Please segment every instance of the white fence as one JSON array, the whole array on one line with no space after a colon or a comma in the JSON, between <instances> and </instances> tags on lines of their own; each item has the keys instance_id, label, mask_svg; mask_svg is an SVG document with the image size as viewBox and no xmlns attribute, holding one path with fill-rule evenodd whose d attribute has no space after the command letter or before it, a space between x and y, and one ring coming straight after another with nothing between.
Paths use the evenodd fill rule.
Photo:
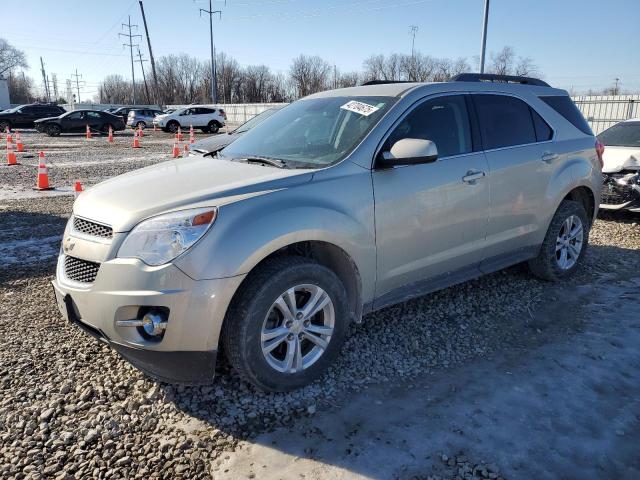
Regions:
<instances>
[{"instance_id":1,"label":"white fence","mask_svg":"<svg viewBox=\"0 0 640 480\"><path fill-rule=\"evenodd\" d=\"M640 95L599 95L595 96L575 96L571 97L584 116L596 135L613 125L623 120L640 116L640 110L638 106L640 102Z\"/></svg>"}]
</instances>

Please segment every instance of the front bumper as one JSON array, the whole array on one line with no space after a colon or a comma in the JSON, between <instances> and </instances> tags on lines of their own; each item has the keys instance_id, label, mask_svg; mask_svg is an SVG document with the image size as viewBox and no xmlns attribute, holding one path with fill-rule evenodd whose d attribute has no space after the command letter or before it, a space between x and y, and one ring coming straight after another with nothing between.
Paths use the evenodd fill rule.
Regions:
<instances>
[{"instance_id":1,"label":"front bumper","mask_svg":"<svg viewBox=\"0 0 640 480\"><path fill-rule=\"evenodd\" d=\"M218 341L223 319L232 297L244 276L213 280L194 281L172 264L152 268L137 259L114 259L101 263L95 279L92 284L81 284L68 279L64 271L64 253L59 258L56 280L52 281L58 306L63 317L86 332L109 345L136 367L154 378L173 383L204 384L213 382ZM168 315L167 327L161 340L146 338L140 328L117 325L119 320L140 318L141 312L151 307L167 309Z\"/></svg>"},{"instance_id":2,"label":"front bumper","mask_svg":"<svg viewBox=\"0 0 640 480\"><path fill-rule=\"evenodd\" d=\"M631 172L622 172L618 173L603 173L603 182L601 194L601 202L600 209L612 211L621 210L626 210L635 212L640 211L640 184L636 176Z\"/></svg>"}]
</instances>

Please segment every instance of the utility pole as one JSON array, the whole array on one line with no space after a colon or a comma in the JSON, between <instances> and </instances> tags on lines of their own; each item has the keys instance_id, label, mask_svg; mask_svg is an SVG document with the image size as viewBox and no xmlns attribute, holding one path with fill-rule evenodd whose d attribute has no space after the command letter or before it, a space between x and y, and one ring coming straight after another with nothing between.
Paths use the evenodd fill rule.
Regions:
<instances>
[{"instance_id":1,"label":"utility pole","mask_svg":"<svg viewBox=\"0 0 640 480\"><path fill-rule=\"evenodd\" d=\"M151 103L148 86L146 80L145 72L144 69L143 62L146 62L147 60L142 58L142 52L141 54L139 47L138 50L137 54L139 59L137 60L140 64L142 72L143 80L145 88L147 100L147 104Z\"/></svg>"},{"instance_id":2,"label":"utility pole","mask_svg":"<svg viewBox=\"0 0 640 480\"><path fill-rule=\"evenodd\" d=\"M40 57L41 65L41 71L43 79L44 89L45 96L47 97L47 101L50 102L50 96L48 84L46 74L42 57Z\"/></svg>"},{"instance_id":3,"label":"utility pole","mask_svg":"<svg viewBox=\"0 0 640 480\"><path fill-rule=\"evenodd\" d=\"M204 9L200 8L200 17L202 14L202 12L209 14L210 32L210 42L211 64L211 75L212 79L211 84L211 93L212 103L215 104L217 103L216 90L216 66L214 45L213 38L213 34L212 19L214 14L219 14L219 19L221 19L221 10L212 10L212 0L209 0L209 10ZM225 1L226 6L226 0Z\"/></svg>"},{"instance_id":4,"label":"utility pole","mask_svg":"<svg viewBox=\"0 0 640 480\"><path fill-rule=\"evenodd\" d=\"M415 25L410 25L409 28L409 33L412 37L412 42L411 53L412 59L415 55L415 37L419 27Z\"/></svg>"},{"instance_id":5,"label":"utility pole","mask_svg":"<svg viewBox=\"0 0 640 480\"><path fill-rule=\"evenodd\" d=\"M481 46L480 65L480 73L484 73L485 63L486 45L487 29L488 25L489 9L489 0L485 0L484 11L484 16L482 34Z\"/></svg>"},{"instance_id":6,"label":"utility pole","mask_svg":"<svg viewBox=\"0 0 640 480\"><path fill-rule=\"evenodd\" d=\"M150 61L152 70L154 85L155 98L155 102L159 105L160 99L158 98L159 94L158 89L158 83L155 65L155 62L152 50L148 28L144 9L142 0L139 0L139 3L142 15L148 47L150 57Z\"/></svg>"},{"instance_id":7,"label":"utility pole","mask_svg":"<svg viewBox=\"0 0 640 480\"><path fill-rule=\"evenodd\" d=\"M133 47L139 47L139 44L133 44L133 38L137 37L142 38L141 35L132 34L132 27L138 28L139 25L131 24L131 19L129 14L127 24L122 23L122 26L128 28L128 33L120 33L117 35L121 36L128 37L129 43L122 44L130 48L131 67L132 79L132 104L135 105L136 103L136 96L135 75L134 66Z\"/></svg>"},{"instance_id":8,"label":"utility pole","mask_svg":"<svg viewBox=\"0 0 640 480\"><path fill-rule=\"evenodd\" d=\"M75 70L75 74L70 75L73 77L75 77L76 87L77 94L76 103L80 103L80 95L79 82L80 84L79 78L83 76L82 75L77 73L78 72L76 68Z\"/></svg>"},{"instance_id":9,"label":"utility pole","mask_svg":"<svg viewBox=\"0 0 640 480\"><path fill-rule=\"evenodd\" d=\"M618 95L619 92L618 89L619 80L621 80L617 77L613 80L615 80L614 95Z\"/></svg>"},{"instance_id":10,"label":"utility pole","mask_svg":"<svg viewBox=\"0 0 640 480\"><path fill-rule=\"evenodd\" d=\"M66 79L66 95L67 103L73 104L73 98L71 81L70 79Z\"/></svg>"}]
</instances>

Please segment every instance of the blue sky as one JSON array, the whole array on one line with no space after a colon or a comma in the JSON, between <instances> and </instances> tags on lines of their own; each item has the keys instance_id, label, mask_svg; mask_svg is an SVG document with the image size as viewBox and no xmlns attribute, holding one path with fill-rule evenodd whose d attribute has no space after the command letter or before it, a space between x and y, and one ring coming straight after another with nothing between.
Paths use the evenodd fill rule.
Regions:
<instances>
[{"instance_id":1,"label":"blue sky","mask_svg":"<svg viewBox=\"0 0 640 480\"><path fill-rule=\"evenodd\" d=\"M417 25L416 50L437 57L467 57L471 64L479 52L484 0L227 0L216 0L213 7L223 11L221 20L214 20L215 46L234 57L241 65L266 64L276 71L286 72L292 59L300 53L319 55L343 71L360 70L364 58L374 53L411 52L409 25ZM521 55L531 57L549 82L556 86L580 91L608 87L618 76L623 90L640 91L640 53L638 38L639 0L492 0L487 49L489 53L510 44ZM27 53L30 67L28 73L41 86L39 56L43 57L48 72L57 74L60 90L76 68L86 82L80 96L93 97L101 77L114 72L130 78L129 56L117 34L129 15L140 27L138 33L144 34L138 0L116 0L95 3L89 0L29 0L21 2L4 2L1 36ZM200 7L208 7L207 0L144 0L155 56L183 51L206 60L209 55L208 21L198 15ZM144 37L140 43L142 52L148 54Z\"/></svg>"}]
</instances>

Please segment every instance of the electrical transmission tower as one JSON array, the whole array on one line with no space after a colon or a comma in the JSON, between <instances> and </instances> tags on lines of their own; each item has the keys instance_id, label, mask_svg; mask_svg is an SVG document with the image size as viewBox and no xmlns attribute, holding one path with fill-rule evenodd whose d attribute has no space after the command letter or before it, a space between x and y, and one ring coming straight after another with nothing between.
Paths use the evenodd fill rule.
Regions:
<instances>
[{"instance_id":1,"label":"electrical transmission tower","mask_svg":"<svg viewBox=\"0 0 640 480\"><path fill-rule=\"evenodd\" d=\"M137 61L141 64L140 65L142 72L143 80L146 94L147 104L151 103L148 86L147 84L143 62L146 62L147 60L143 58L143 54L141 53L139 48L138 47L137 53L138 57Z\"/></svg>"},{"instance_id":2,"label":"electrical transmission tower","mask_svg":"<svg viewBox=\"0 0 640 480\"><path fill-rule=\"evenodd\" d=\"M75 68L75 73L70 75L72 76L70 77L75 77L75 79L77 94L76 103L80 103L80 83L86 83L83 81L79 80L82 76L82 74L78 74L77 68L76 70Z\"/></svg>"},{"instance_id":3,"label":"electrical transmission tower","mask_svg":"<svg viewBox=\"0 0 640 480\"><path fill-rule=\"evenodd\" d=\"M139 44L134 44L132 39L137 37L141 39L142 35L132 34L132 26L137 30L138 26L139 25L131 24L131 19L129 15L127 24L122 23L122 27L128 27L128 33L119 33L118 36L128 37L129 43L122 44L130 48L131 67L132 79L132 104L135 105L136 103L136 94L135 77L133 47L139 48Z\"/></svg>"},{"instance_id":4,"label":"electrical transmission tower","mask_svg":"<svg viewBox=\"0 0 640 480\"><path fill-rule=\"evenodd\" d=\"M66 79L66 95L67 103L73 104L73 99L71 79Z\"/></svg>"},{"instance_id":5,"label":"electrical transmission tower","mask_svg":"<svg viewBox=\"0 0 640 480\"><path fill-rule=\"evenodd\" d=\"M211 93L212 103L215 104L217 103L216 90L217 85L216 84L216 68L215 49L213 39L213 33L212 20L214 14L218 14L220 20L222 11L220 10L212 10L212 0L209 0L209 10L204 9L200 8L200 17L203 12L209 14L210 34L210 43L211 65L211 75L212 79L211 84ZM226 0L225 1L226 6Z\"/></svg>"},{"instance_id":6,"label":"electrical transmission tower","mask_svg":"<svg viewBox=\"0 0 640 480\"><path fill-rule=\"evenodd\" d=\"M412 37L412 41L411 54L412 58L414 57L415 53L415 37L419 27L415 25L410 25L409 28L409 33Z\"/></svg>"},{"instance_id":7,"label":"electrical transmission tower","mask_svg":"<svg viewBox=\"0 0 640 480\"><path fill-rule=\"evenodd\" d=\"M57 101L58 97L59 99L58 84L57 79L57 75L56 73L52 73L51 77L52 77L53 90L54 94L54 101Z\"/></svg>"}]
</instances>

